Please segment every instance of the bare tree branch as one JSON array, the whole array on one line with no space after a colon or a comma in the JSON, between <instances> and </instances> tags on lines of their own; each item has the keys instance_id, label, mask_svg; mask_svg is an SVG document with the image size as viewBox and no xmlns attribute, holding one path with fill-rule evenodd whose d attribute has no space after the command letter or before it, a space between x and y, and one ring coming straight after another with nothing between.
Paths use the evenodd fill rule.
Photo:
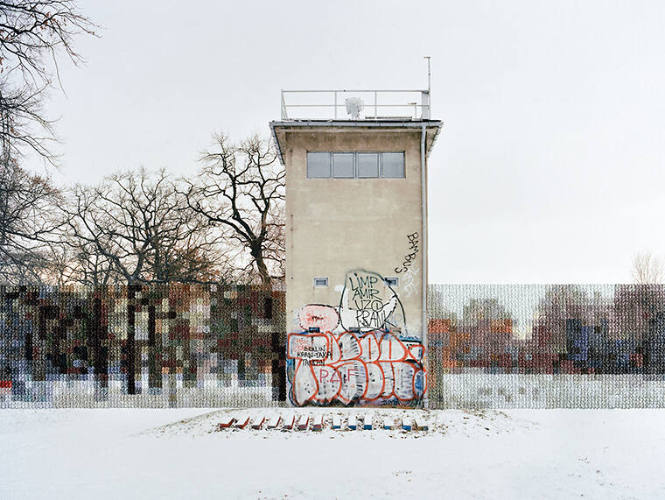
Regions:
<instances>
[{"instance_id":1,"label":"bare tree branch","mask_svg":"<svg viewBox=\"0 0 665 500\"><path fill-rule=\"evenodd\" d=\"M4 158L0 167L0 280L13 283L40 282L44 280L44 273L49 266L48 256L57 243L54 233L62 225L55 215L56 208L62 201L61 194L52 185L48 178L33 175L18 167L15 161Z\"/></svg>"},{"instance_id":2,"label":"bare tree branch","mask_svg":"<svg viewBox=\"0 0 665 500\"><path fill-rule=\"evenodd\" d=\"M55 165L56 157L51 153L50 145L55 139L52 120L45 117L41 104L46 90L52 87L52 72L59 76L58 55L62 52L74 65L82 62L81 56L74 48L73 41L78 34L95 35L95 25L77 9L75 0L0 0L0 141L4 154L17 158L26 150L31 150Z\"/></svg>"},{"instance_id":3,"label":"bare tree branch","mask_svg":"<svg viewBox=\"0 0 665 500\"><path fill-rule=\"evenodd\" d=\"M633 262L633 279L636 284L654 284L663 283L663 262L649 252L644 252L636 255Z\"/></svg>"},{"instance_id":4,"label":"bare tree branch","mask_svg":"<svg viewBox=\"0 0 665 500\"><path fill-rule=\"evenodd\" d=\"M275 149L269 142L253 136L239 144L233 144L223 135L215 135L215 150L204 152L201 157L203 166L196 181L187 181L188 188L184 194L188 205L195 213L204 217L210 225L222 228L227 239L236 241L241 244L249 256L249 263L261 282L265 285L283 277L284 246L283 241L283 211L285 171L278 161Z\"/></svg>"},{"instance_id":5,"label":"bare tree branch","mask_svg":"<svg viewBox=\"0 0 665 500\"><path fill-rule=\"evenodd\" d=\"M179 192L164 170L152 175L142 169L137 172L128 172L111 176L97 187L77 186L72 192L73 201L64 209L68 232L72 236L67 240L70 247L75 248L79 258L78 281L120 278L130 283L179 281L192 282L220 280L216 244L218 238L205 219L188 208L184 197Z\"/></svg>"}]
</instances>

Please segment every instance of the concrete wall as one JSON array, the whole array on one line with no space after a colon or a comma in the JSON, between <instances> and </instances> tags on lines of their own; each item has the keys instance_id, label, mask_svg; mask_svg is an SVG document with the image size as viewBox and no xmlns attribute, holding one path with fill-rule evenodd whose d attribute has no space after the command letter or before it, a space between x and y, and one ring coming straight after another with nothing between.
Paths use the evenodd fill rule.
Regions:
<instances>
[{"instance_id":1,"label":"concrete wall","mask_svg":"<svg viewBox=\"0 0 665 500\"><path fill-rule=\"evenodd\" d=\"M429 285L429 329L427 347L428 368L428 393L430 408L596 408L665 407L665 285L592 284L574 285L470 285Z\"/></svg>"},{"instance_id":2,"label":"concrete wall","mask_svg":"<svg viewBox=\"0 0 665 500\"><path fill-rule=\"evenodd\" d=\"M287 250L286 271L287 301L287 324L290 332L299 330L298 313L305 304L338 305L348 272L360 269L374 272L385 277L397 276L401 279L395 290L403 307L407 333L422 336L422 259L425 252L422 246L422 203L420 157L420 133L411 131L331 130L288 131L282 142L287 172L286 233ZM405 151L406 179L308 179L306 173L306 155L308 151L358 152L363 151ZM419 242L417 255L403 272L405 257L412 253L413 240ZM329 277L328 288L314 288L313 277Z\"/></svg>"},{"instance_id":3,"label":"concrete wall","mask_svg":"<svg viewBox=\"0 0 665 500\"><path fill-rule=\"evenodd\" d=\"M285 353L284 292L252 286L174 284L125 287L78 288L0 286L0 407L127 407L256 406L277 405L286 400Z\"/></svg>"}]
</instances>

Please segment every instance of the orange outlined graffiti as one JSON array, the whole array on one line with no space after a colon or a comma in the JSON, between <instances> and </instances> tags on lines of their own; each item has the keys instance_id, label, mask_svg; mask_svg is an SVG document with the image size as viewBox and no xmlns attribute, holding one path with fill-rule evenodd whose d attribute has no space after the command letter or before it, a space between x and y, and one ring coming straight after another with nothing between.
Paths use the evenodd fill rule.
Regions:
<instances>
[{"instance_id":1,"label":"orange outlined graffiti","mask_svg":"<svg viewBox=\"0 0 665 500\"><path fill-rule=\"evenodd\" d=\"M338 403L346 405L356 404L377 405L389 404L415 406L421 402L426 390L426 375L423 363L425 352L421 340L408 335L404 309L395 291L378 273L358 269L347 273L338 308L322 304L309 304L301 308L298 315L299 332L289 334L287 340L287 371L288 393L292 404L299 406L310 404L323 405Z\"/></svg>"},{"instance_id":2,"label":"orange outlined graffiti","mask_svg":"<svg viewBox=\"0 0 665 500\"><path fill-rule=\"evenodd\" d=\"M375 405L392 404L414 406L421 401L426 390L426 375L423 365L424 347L419 339L400 335L386 329L363 332L357 331L320 331L320 326L338 327L339 322L337 310L330 306L314 304L303 307L299 314L299 324L304 331L287 335L287 374L290 387L289 396L292 403L298 406L310 404L326 405L337 402L345 405L356 404Z\"/></svg>"},{"instance_id":3,"label":"orange outlined graffiti","mask_svg":"<svg viewBox=\"0 0 665 500\"><path fill-rule=\"evenodd\" d=\"M308 404L329 404L336 401L346 405L353 403L364 404L386 404L391 403L413 405L419 403L426 390L426 375L422 363L424 352L423 344L417 339L400 337L390 332L374 331L363 334L345 332L338 334L328 333L294 333L288 335L288 348L287 357L289 361L288 378L291 386L290 397L293 404L300 406Z\"/></svg>"}]
</instances>

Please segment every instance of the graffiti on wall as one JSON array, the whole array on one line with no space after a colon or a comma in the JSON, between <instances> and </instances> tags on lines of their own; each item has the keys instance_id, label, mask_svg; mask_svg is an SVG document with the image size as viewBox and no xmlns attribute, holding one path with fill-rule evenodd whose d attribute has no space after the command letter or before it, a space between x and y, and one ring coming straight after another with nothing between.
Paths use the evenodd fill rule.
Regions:
<instances>
[{"instance_id":1,"label":"graffiti on wall","mask_svg":"<svg viewBox=\"0 0 665 500\"><path fill-rule=\"evenodd\" d=\"M419 250L419 232L415 232L407 235L407 239L409 247L409 252L405 255L401 264L394 269L395 273L400 273L407 272L414 262L418 254Z\"/></svg>"},{"instance_id":2,"label":"graffiti on wall","mask_svg":"<svg viewBox=\"0 0 665 500\"><path fill-rule=\"evenodd\" d=\"M292 404L300 406L308 404L379 405L389 404L415 406L421 402L426 390L426 375L423 365L424 347L420 339L408 336L403 306L395 292L378 273L360 270L347 273L338 308L321 304L307 304L299 311L298 320L300 331L287 335L287 376L289 384L289 396Z\"/></svg>"}]
</instances>

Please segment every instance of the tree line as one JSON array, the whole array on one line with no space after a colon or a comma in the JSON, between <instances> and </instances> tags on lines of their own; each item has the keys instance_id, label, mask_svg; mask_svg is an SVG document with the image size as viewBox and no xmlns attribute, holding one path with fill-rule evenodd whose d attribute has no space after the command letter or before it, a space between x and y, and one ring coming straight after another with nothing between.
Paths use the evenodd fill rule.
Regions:
<instances>
[{"instance_id":1,"label":"tree line","mask_svg":"<svg viewBox=\"0 0 665 500\"><path fill-rule=\"evenodd\" d=\"M76 65L84 61L75 48L74 39L81 36L97 36L97 26L78 9L76 0L8 0L0 2L0 282L10 283L79 284L95 286L121 283L204 282L259 282L265 285L283 277L283 231L284 171L270 142L255 136L235 144L222 134L215 137L215 147L201 155L202 168L193 179L174 178L164 170L135 169L111 175L95 186L77 185L68 189L57 188L47 175L38 175L25 167L26 156L38 156L54 168L60 164L51 147L57 142L53 122L44 107L47 92L58 86L58 60L67 60Z\"/></svg>"},{"instance_id":2,"label":"tree line","mask_svg":"<svg viewBox=\"0 0 665 500\"><path fill-rule=\"evenodd\" d=\"M125 283L206 282L255 282L267 285L283 278L284 254L283 231L284 171L270 142L255 136L236 144L223 135L218 135L213 149L202 154L203 166L193 179L175 178L163 170L151 172L142 168L111 175L96 185L77 185L69 189L56 189L48 178L29 173L16 162L4 165L0 177L0 281L11 283L78 284L95 286Z\"/></svg>"}]
</instances>

